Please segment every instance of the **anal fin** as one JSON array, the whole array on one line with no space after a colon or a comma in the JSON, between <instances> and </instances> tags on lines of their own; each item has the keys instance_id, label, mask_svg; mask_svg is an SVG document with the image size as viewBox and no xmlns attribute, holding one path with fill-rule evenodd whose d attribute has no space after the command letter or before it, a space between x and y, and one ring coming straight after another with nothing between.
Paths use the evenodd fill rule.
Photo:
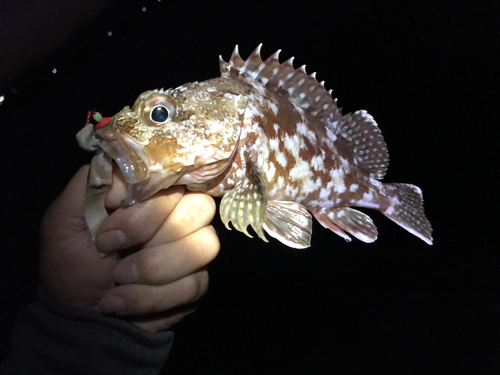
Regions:
<instances>
[{"instance_id":1,"label":"anal fin","mask_svg":"<svg viewBox=\"0 0 500 375\"><path fill-rule=\"evenodd\" d=\"M312 233L312 216L303 205L294 202L286 201L269 201L267 207L264 228L269 235L277 239L284 244L292 248L301 249L309 247Z\"/></svg>"},{"instance_id":2,"label":"anal fin","mask_svg":"<svg viewBox=\"0 0 500 375\"><path fill-rule=\"evenodd\" d=\"M374 242L377 238L378 232L371 218L367 215L357 210L347 207L340 207L336 208L330 209L325 212L318 211L312 213L322 226L332 231L342 237L350 243L351 239L345 232L349 233L361 241L368 243Z\"/></svg>"}]
</instances>

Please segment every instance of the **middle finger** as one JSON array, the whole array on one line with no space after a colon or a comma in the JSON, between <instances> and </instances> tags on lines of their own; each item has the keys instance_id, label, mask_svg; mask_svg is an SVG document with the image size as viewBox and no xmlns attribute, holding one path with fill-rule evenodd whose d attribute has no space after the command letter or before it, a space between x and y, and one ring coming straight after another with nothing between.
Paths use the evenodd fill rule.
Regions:
<instances>
[{"instance_id":1,"label":"middle finger","mask_svg":"<svg viewBox=\"0 0 500 375\"><path fill-rule=\"evenodd\" d=\"M159 285L171 283L188 275L205 266L215 258L219 250L220 244L217 236L212 226L207 226L174 242L145 248L124 258L114 269L114 278L117 283L122 284L129 284L134 283L150 285Z\"/></svg>"}]
</instances>

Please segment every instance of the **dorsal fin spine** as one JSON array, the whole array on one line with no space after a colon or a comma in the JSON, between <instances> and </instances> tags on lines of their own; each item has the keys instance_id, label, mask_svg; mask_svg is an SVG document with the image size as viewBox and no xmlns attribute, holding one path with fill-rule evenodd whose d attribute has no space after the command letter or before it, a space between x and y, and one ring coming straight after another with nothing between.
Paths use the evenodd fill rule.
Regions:
<instances>
[{"instance_id":1,"label":"dorsal fin spine","mask_svg":"<svg viewBox=\"0 0 500 375\"><path fill-rule=\"evenodd\" d=\"M220 71L222 76L228 76L228 72L229 64L224 61L221 54L220 56L219 54L219 63Z\"/></svg>"},{"instance_id":2,"label":"dorsal fin spine","mask_svg":"<svg viewBox=\"0 0 500 375\"><path fill-rule=\"evenodd\" d=\"M233 51L231 56L231 60L235 60L236 58L240 59L241 58L239 54L239 52L238 45L235 45L235 47Z\"/></svg>"},{"instance_id":3,"label":"dorsal fin spine","mask_svg":"<svg viewBox=\"0 0 500 375\"><path fill-rule=\"evenodd\" d=\"M280 64L279 60L280 49L263 61L260 54L262 44L259 44L245 61L240 57L238 46L235 47L228 63L220 61L221 73L223 76L237 79L241 79L255 85L264 86L268 89L274 91L279 91L288 98L289 101L299 108L306 109L311 115L316 116L323 122L331 118L339 118L339 110L335 99L331 97L332 90L326 91L324 87L324 81L318 82L316 78L316 73L307 74L305 64L297 69L293 67L294 56Z\"/></svg>"}]
</instances>

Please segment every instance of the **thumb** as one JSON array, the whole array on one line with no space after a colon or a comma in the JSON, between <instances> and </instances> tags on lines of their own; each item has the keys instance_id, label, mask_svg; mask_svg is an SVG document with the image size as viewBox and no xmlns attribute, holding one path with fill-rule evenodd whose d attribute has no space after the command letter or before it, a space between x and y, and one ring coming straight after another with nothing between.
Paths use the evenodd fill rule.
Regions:
<instances>
[{"instance_id":1,"label":"thumb","mask_svg":"<svg viewBox=\"0 0 500 375\"><path fill-rule=\"evenodd\" d=\"M82 166L69 182L63 191L52 203L43 217L41 224L41 233L42 241L58 239L62 239L69 235L73 235L77 232L86 230L86 225L83 214L84 210L84 201L87 177L89 165Z\"/></svg>"}]
</instances>

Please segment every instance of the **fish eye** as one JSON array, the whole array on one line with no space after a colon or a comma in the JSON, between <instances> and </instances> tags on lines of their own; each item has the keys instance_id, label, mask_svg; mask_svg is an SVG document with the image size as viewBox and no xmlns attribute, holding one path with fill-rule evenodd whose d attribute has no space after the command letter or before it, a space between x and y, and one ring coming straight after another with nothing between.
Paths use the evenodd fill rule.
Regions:
<instances>
[{"instance_id":1,"label":"fish eye","mask_svg":"<svg viewBox=\"0 0 500 375\"><path fill-rule=\"evenodd\" d=\"M168 110L165 106L159 106L155 107L151 112L151 120L158 123L162 123L168 120L170 114Z\"/></svg>"},{"instance_id":2,"label":"fish eye","mask_svg":"<svg viewBox=\"0 0 500 375\"><path fill-rule=\"evenodd\" d=\"M142 120L148 125L152 126L156 126L164 124L172 120L175 115L176 111L175 104L170 98L162 94L158 94L151 97L143 103L142 110Z\"/></svg>"}]
</instances>

